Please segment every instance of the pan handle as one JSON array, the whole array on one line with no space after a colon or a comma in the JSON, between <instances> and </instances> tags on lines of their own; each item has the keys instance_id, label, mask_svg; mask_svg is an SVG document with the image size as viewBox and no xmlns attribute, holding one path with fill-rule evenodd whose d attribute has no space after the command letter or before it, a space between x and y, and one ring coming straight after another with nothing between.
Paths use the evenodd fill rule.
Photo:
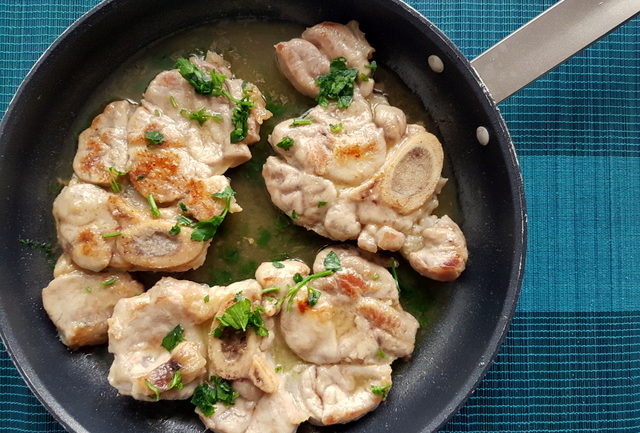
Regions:
<instances>
[{"instance_id":1,"label":"pan handle","mask_svg":"<svg viewBox=\"0 0 640 433\"><path fill-rule=\"evenodd\" d=\"M640 12L640 0L562 0L471 61L472 65L483 81L496 103L500 102L603 36Z\"/></svg>"}]
</instances>

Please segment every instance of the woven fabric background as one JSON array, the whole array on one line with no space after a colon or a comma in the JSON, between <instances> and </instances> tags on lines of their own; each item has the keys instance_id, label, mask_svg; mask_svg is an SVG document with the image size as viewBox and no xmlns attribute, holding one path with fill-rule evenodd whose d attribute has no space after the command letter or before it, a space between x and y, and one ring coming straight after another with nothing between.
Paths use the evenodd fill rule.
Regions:
<instances>
[{"instance_id":1,"label":"woven fabric background","mask_svg":"<svg viewBox=\"0 0 640 433\"><path fill-rule=\"evenodd\" d=\"M527 267L521 301L504 346L490 372L460 413L442 431L447 432L640 432L640 185L640 18L636 18L500 105L510 128L524 172L530 224ZM0 0L0 114L4 111L27 71L56 36L97 2L93 0ZM411 0L412 4L446 33L471 59L554 3L549 0ZM64 431L29 392L4 350L0 347L0 430L18 432L60 432Z\"/></svg>"}]
</instances>

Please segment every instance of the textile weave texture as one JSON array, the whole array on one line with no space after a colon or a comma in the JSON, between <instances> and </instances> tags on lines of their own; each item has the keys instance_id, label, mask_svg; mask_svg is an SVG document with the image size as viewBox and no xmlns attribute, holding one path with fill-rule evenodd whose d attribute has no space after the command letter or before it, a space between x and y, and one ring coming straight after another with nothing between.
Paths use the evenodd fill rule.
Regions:
<instances>
[{"instance_id":1,"label":"textile weave texture","mask_svg":"<svg viewBox=\"0 0 640 433\"><path fill-rule=\"evenodd\" d=\"M640 432L640 232L640 40L640 21L637 17L500 105L516 146L524 176L530 226L527 265L521 299L513 323L495 364L463 409L444 427L443 432ZM0 114L4 111L24 76L43 51L66 27L97 3L93 0L0 0ZM554 3L549 0L413 0L409 2L448 35L469 58L473 58ZM0 430L15 432L64 432L61 426L49 415L25 386L4 349L0 347Z\"/></svg>"}]
</instances>

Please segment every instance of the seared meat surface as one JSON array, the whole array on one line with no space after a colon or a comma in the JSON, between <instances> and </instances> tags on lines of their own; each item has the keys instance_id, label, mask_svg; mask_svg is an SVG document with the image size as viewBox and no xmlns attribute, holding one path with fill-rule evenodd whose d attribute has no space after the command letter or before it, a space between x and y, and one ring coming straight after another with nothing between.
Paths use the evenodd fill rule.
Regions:
<instances>
[{"instance_id":1,"label":"seared meat surface","mask_svg":"<svg viewBox=\"0 0 640 433\"><path fill-rule=\"evenodd\" d=\"M271 116L257 87L233 76L228 64L217 54L209 52L205 58L192 57L189 62L205 75L211 73L224 77L219 96L199 94L178 69L161 72L149 85L140 104L118 101L109 104L105 109L80 136L74 167L75 176L55 201L53 210L57 225L60 244L76 264L95 273L109 267L124 270L183 271L196 268L203 263L209 242L189 239L194 229L184 222L176 234L177 218L186 216L193 222L208 220L221 214L227 205L225 199L211 196L229 188L229 180L222 175L229 169L247 161L251 156L248 146L258 141L260 124ZM240 140L234 140L233 132L237 125L234 116L242 99L249 107L246 123L246 135ZM232 197L229 212L237 212L241 210Z\"/></svg>"},{"instance_id":2,"label":"seared meat surface","mask_svg":"<svg viewBox=\"0 0 640 433\"><path fill-rule=\"evenodd\" d=\"M119 301L109 322L109 351L115 354L108 381L121 393L140 400L177 399L190 398L197 386L225 380L236 394L231 403L215 401L205 415L200 405L196 411L209 429L219 433L295 432L299 424L306 421L321 425L349 422L376 408L385 396L372 390L391 386L391 363L397 358L411 356L419 323L399 305L397 285L391 274L370 255L349 247L326 248L317 255L312 274L308 266L296 260L262 263L256 271L256 278L222 286L213 287L165 277L144 294ZM179 324L183 336L171 350L164 346L164 340ZM172 386L177 374L182 387ZM310 301L309 294L316 292L315 301ZM328 260L332 260L333 266L329 271Z\"/></svg>"},{"instance_id":3,"label":"seared meat surface","mask_svg":"<svg viewBox=\"0 0 640 433\"><path fill-rule=\"evenodd\" d=\"M335 240L356 240L361 249L371 252L384 250L401 252L418 273L436 280L445 281L456 279L465 268L468 255L465 238L457 224L447 216L440 218L431 215L438 204L437 196L446 182L441 176L444 159L442 146L436 137L417 124L407 124L406 116L399 108L391 106L383 95L370 92L373 80L364 75L355 82L351 103L346 107L334 102L318 105L305 114L304 121L285 120L276 126L268 139L278 156L269 158L263 168L263 176L274 204L293 218L293 222ZM373 51L355 23L346 24L322 23L306 30L301 38L277 44L276 51L280 68L297 89L310 96L318 95L319 87L316 80L322 74L319 60L323 55L329 62L339 56L346 58L348 66L363 74L371 74L369 58Z\"/></svg>"}]
</instances>

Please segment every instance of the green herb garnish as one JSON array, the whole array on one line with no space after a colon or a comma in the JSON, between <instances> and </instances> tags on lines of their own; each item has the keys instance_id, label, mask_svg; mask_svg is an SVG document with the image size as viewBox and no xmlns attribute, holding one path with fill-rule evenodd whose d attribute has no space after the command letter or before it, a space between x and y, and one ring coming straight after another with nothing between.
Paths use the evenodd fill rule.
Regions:
<instances>
[{"instance_id":1,"label":"green herb garnish","mask_svg":"<svg viewBox=\"0 0 640 433\"><path fill-rule=\"evenodd\" d=\"M84 291L85 290L88 293L92 293L93 289L90 287L85 287Z\"/></svg>"},{"instance_id":2,"label":"green herb garnish","mask_svg":"<svg viewBox=\"0 0 640 433\"><path fill-rule=\"evenodd\" d=\"M313 123L313 119L309 118L306 118L302 119L294 119L290 126L292 127L296 127L300 126L309 125Z\"/></svg>"},{"instance_id":3,"label":"green herb garnish","mask_svg":"<svg viewBox=\"0 0 640 433\"><path fill-rule=\"evenodd\" d=\"M383 352L381 348L378 348L376 351L376 356L377 356L381 359L382 359L386 358L386 354Z\"/></svg>"},{"instance_id":4,"label":"green herb garnish","mask_svg":"<svg viewBox=\"0 0 640 433\"><path fill-rule=\"evenodd\" d=\"M184 109L180 111L180 114L192 120L196 120L201 127L207 120L212 119L218 122L223 122L223 117L219 114L213 114L203 107L197 111L189 111Z\"/></svg>"},{"instance_id":5,"label":"green herb garnish","mask_svg":"<svg viewBox=\"0 0 640 433\"><path fill-rule=\"evenodd\" d=\"M218 73L214 70L210 70L208 74L184 58L180 58L176 61L176 65L182 77L189 82L198 94L217 96L222 96L224 93L223 86L226 76Z\"/></svg>"},{"instance_id":6,"label":"green herb garnish","mask_svg":"<svg viewBox=\"0 0 640 433\"><path fill-rule=\"evenodd\" d=\"M321 292L309 286L307 286L307 293L308 291L307 300L307 304L312 307L316 305L321 295Z\"/></svg>"},{"instance_id":7,"label":"green herb garnish","mask_svg":"<svg viewBox=\"0 0 640 433\"><path fill-rule=\"evenodd\" d=\"M197 222L194 226L194 230L191 236L191 240L198 241L208 241L214 237L219 227L230 210L231 200L235 193L231 187L227 186L223 192L212 194L215 197L225 199L226 201L225 207L221 214L210 219Z\"/></svg>"},{"instance_id":8,"label":"green herb garnish","mask_svg":"<svg viewBox=\"0 0 640 433\"><path fill-rule=\"evenodd\" d=\"M269 287L271 288L266 288L261 291L262 294L266 294L279 291L281 289L277 287Z\"/></svg>"},{"instance_id":9,"label":"green herb garnish","mask_svg":"<svg viewBox=\"0 0 640 433\"><path fill-rule=\"evenodd\" d=\"M290 311L291 306L295 297L300 289L305 286L311 281L319 278L331 275L336 272L342 270L339 258L335 252L331 251L326 256L323 263L326 270L303 278L299 273L294 274L293 279L296 284L288 290L287 294L279 301L283 303L287 300L287 311ZM316 290L319 294L311 296L311 292L315 289L308 290L311 288L307 288L309 294L307 300L310 306L314 306L320 296L320 292ZM314 304L309 303L310 298L313 303Z\"/></svg>"},{"instance_id":10,"label":"green herb garnish","mask_svg":"<svg viewBox=\"0 0 640 433\"><path fill-rule=\"evenodd\" d=\"M325 206L329 203L325 201L321 201L317 203L317 207L320 208Z\"/></svg>"},{"instance_id":11,"label":"green herb garnish","mask_svg":"<svg viewBox=\"0 0 640 433\"><path fill-rule=\"evenodd\" d=\"M118 193L122 191L122 189L121 185L117 181L119 176L122 176L126 174L126 172L121 171L117 169L114 167L110 167L107 169L111 176L110 185L111 189L114 193Z\"/></svg>"},{"instance_id":12,"label":"green herb garnish","mask_svg":"<svg viewBox=\"0 0 640 433\"><path fill-rule=\"evenodd\" d=\"M161 344L167 351L171 352L180 342L185 340L184 335L184 330L180 324L179 324L164 337Z\"/></svg>"},{"instance_id":13,"label":"green herb garnish","mask_svg":"<svg viewBox=\"0 0 640 433\"><path fill-rule=\"evenodd\" d=\"M372 74L376 71L378 66L376 61L374 60L369 63L369 64L364 66L364 67L372 70Z\"/></svg>"},{"instance_id":14,"label":"green herb garnish","mask_svg":"<svg viewBox=\"0 0 640 433\"><path fill-rule=\"evenodd\" d=\"M163 142L164 140L164 136L160 131L154 130L146 132L144 137L153 145L157 145Z\"/></svg>"},{"instance_id":15,"label":"green herb garnish","mask_svg":"<svg viewBox=\"0 0 640 433\"><path fill-rule=\"evenodd\" d=\"M152 193L147 197L147 201L150 207L150 209L152 217L157 218L161 216L160 212L156 204L156 203Z\"/></svg>"},{"instance_id":16,"label":"green herb garnish","mask_svg":"<svg viewBox=\"0 0 640 433\"><path fill-rule=\"evenodd\" d=\"M272 263L273 267L278 268L283 268L286 266L280 262L276 261L273 261Z\"/></svg>"},{"instance_id":17,"label":"green herb garnish","mask_svg":"<svg viewBox=\"0 0 640 433\"><path fill-rule=\"evenodd\" d=\"M254 327L257 335L263 337L268 336L268 331L264 325L264 321L260 313L265 311L259 306L252 310L251 300L246 299L240 291L236 296L234 304L227 308L222 316L216 317L216 320L221 324L212 333L213 337L220 338L225 328L229 327L237 331L241 331L245 332L249 327Z\"/></svg>"},{"instance_id":18,"label":"green herb garnish","mask_svg":"<svg viewBox=\"0 0 640 433\"><path fill-rule=\"evenodd\" d=\"M282 365L277 365L274 370L277 373L279 373L283 371L283 369Z\"/></svg>"},{"instance_id":19,"label":"green herb garnish","mask_svg":"<svg viewBox=\"0 0 640 433\"><path fill-rule=\"evenodd\" d=\"M115 284L118 279L119 278L114 277L110 279L105 281L101 282L101 285L107 287L105 286L110 286L114 284Z\"/></svg>"},{"instance_id":20,"label":"green herb garnish","mask_svg":"<svg viewBox=\"0 0 640 433\"><path fill-rule=\"evenodd\" d=\"M294 140L290 137L285 137L277 143L277 147L279 147L287 151L294 145Z\"/></svg>"},{"instance_id":21,"label":"green herb garnish","mask_svg":"<svg viewBox=\"0 0 640 433\"><path fill-rule=\"evenodd\" d=\"M363 73L358 73L358 77L360 81L365 82L369 81L369 76Z\"/></svg>"},{"instance_id":22,"label":"green herb garnish","mask_svg":"<svg viewBox=\"0 0 640 433\"><path fill-rule=\"evenodd\" d=\"M389 385L381 386L376 386L372 385L371 387L371 391L373 394L381 396L384 401L387 398L389 391L392 385L390 383Z\"/></svg>"},{"instance_id":23,"label":"green herb garnish","mask_svg":"<svg viewBox=\"0 0 640 433\"><path fill-rule=\"evenodd\" d=\"M295 212L297 211L293 210L292 211L290 215L290 218L295 220L299 218L299 215Z\"/></svg>"},{"instance_id":24,"label":"green herb garnish","mask_svg":"<svg viewBox=\"0 0 640 433\"><path fill-rule=\"evenodd\" d=\"M342 123L338 123L340 124L330 124L330 131L335 134L337 134L343 131L344 128Z\"/></svg>"},{"instance_id":25,"label":"green herb garnish","mask_svg":"<svg viewBox=\"0 0 640 433\"><path fill-rule=\"evenodd\" d=\"M154 401L159 401L160 397L160 390L147 379L145 379L144 382L147 387L150 390L154 393Z\"/></svg>"},{"instance_id":26,"label":"green herb garnish","mask_svg":"<svg viewBox=\"0 0 640 433\"><path fill-rule=\"evenodd\" d=\"M210 302L210 295L206 295L203 299L204 303L206 303Z\"/></svg>"},{"instance_id":27,"label":"green herb garnish","mask_svg":"<svg viewBox=\"0 0 640 433\"><path fill-rule=\"evenodd\" d=\"M120 236L123 234L120 232L114 232L110 233L106 233L102 235L102 238L111 238Z\"/></svg>"},{"instance_id":28,"label":"green herb garnish","mask_svg":"<svg viewBox=\"0 0 640 433\"><path fill-rule=\"evenodd\" d=\"M182 382L181 372L182 371L179 370L175 371L171 381L169 385L166 390L167 391L171 390L171 389L175 388L180 390L184 388L184 384Z\"/></svg>"},{"instance_id":29,"label":"green herb garnish","mask_svg":"<svg viewBox=\"0 0 640 433\"><path fill-rule=\"evenodd\" d=\"M316 80L316 84L320 87L320 91L316 99L320 106L327 107L330 101L337 101L338 107L345 108L351 104L353 98L354 88L354 82L359 71L355 68L348 68L346 59L342 57L331 60L329 73L321 76Z\"/></svg>"},{"instance_id":30,"label":"green herb garnish","mask_svg":"<svg viewBox=\"0 0 640 433\"><path fill-rule=\"evenodd\" d=\"M245 139L248 133L248 120L250 112L254 105L252 101L249 98L251 92L244 88L242 99L233 101L237 103L232 112L231 120L233 129L230 134L231 143L236 143Z\"/></svg>"},{"instance_id":31,"label":"green herb garnish","mask_svg":"<svg viewBox=\"0 0 640 433\"><path fill-rule=\"evenodd\" d=\"M215 413L215 404L220 402L227 406L235 405L235 400L239 397L238 393L233 391L231 383L217 376L212 376L209 381L197 386L191 399L191 403L197 407L201 411L204 416L209 417Z\"/></svg>"},{"instance_id":32,"label":"green herb garnish","mask_svg":"<svg viewBox=\"0 0 640 433\"><path fill-rule=\"evenodd\" d=\"M175 108L178 109L179 107L179 106L174 96L170 96L169 99L170 103L174 109Z\"/></svg>"},{"instance_id":33,"label":"green herb garnish","mask_svg":"<svg viewBox=\"0 0 640 433\"><path fill-rule=\"evenodd\" d=\"M189 212L187 207L183 202L179 202L178 205L180 209L183 213L187 213Z\"/></svg>"}]
</instances>

